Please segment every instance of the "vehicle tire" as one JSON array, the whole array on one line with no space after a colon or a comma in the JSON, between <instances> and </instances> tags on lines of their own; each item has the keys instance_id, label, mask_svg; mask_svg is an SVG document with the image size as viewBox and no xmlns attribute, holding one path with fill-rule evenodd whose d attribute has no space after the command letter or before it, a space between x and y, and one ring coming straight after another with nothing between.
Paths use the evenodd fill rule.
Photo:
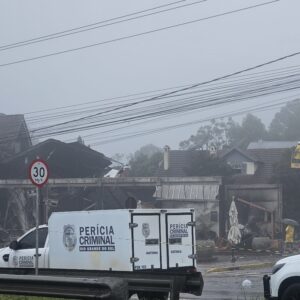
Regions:
<instances>
[{"instance_id":1,"label":"vehicle tire","mask_svg":"<svg viewBox=\"0 0 300 300\"><path fill-rule=\"evenodd\" d=\"M139 292L138 295L139 300L164 300L168 299L168 293L162 292Z\"/></svg>"},{"instance_id":2,"label":"vehicle tire","mask_svg":"<svg viewBox=\"0 0 300 300\"><path fill-rule=\"evenodd\" d=\"M286 288L282 295L281 300L300 300L300 283L296 283L291 285Z\"/></svg>"}]
</instances>

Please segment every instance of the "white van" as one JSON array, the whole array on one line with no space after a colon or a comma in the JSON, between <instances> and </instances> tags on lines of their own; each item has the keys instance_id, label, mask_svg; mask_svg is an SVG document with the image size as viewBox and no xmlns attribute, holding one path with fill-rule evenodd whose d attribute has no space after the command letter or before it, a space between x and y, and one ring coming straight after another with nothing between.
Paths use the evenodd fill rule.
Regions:
<instances>
[{"instance_id":1,"label":"white van","mask_svg":"<svg viewBox=\"0 0 300 300\"><path fill-rule=\"evenodd\" d=\"M204 284L202 274L196 270L195 229L194 209L170 209L166 210L154 209L136 209L134 210L106 210L96 211L62 212L53 213L49 220L49 225L41 225L38 230L38 267L40 275L65 276L75 276L105 278L109 277L120 278L127 282L129 296L136 294L145 299L166 299L170 293L170 299L179 299L180 292L201 296ZM34 274L36 261L36 231L34 227L15 241L11 242L9 247L0 249L0 273L7 274Z\"/></svg>"},{"instance_id":2,"label":"white van","mask_svg":"<svg viewBox=\"0 0 300 300\"><path fill-rule=\"evenodd\" d=\"M53 213L49 219L49 226L44 225L39 227L39 249L38 253L39 259L38 264L39 268L52 268L98 270L131 271L137 270L183 268L195 267L195 226L193 210L172 209L168 210L152 209L137 209L135 210L106 210ZM12 242L10 246L0 250L0 267L25 268L35 268L35 228L26 233L16 241Z\"/></svg>"}]
</instances>

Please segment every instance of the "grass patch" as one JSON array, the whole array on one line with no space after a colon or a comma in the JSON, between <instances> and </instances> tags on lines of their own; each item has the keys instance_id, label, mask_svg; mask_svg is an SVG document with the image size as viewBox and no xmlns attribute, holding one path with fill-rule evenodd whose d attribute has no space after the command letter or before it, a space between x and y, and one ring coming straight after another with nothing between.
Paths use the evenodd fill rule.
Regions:
<instances>
[{"instance_id":1,"label":"grass patch","mask_svg":"<svg viewBox=\"0 0 300 300\"><path fill-rule=\"evenodd\" d=\"M47 297L33 296L15 295L7 295L1 294L0 296L0 300L51 300L61 300L64 298L57 298Z\"/></svg>"}]
</instances>

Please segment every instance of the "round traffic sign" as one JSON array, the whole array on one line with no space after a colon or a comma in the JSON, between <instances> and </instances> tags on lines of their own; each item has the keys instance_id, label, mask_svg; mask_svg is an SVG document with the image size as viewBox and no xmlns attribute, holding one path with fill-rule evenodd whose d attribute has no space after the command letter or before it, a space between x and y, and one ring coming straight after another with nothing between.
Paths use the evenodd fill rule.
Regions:
<instances>
[{"instance_id":1,"label":"round traffic sign","mask_svg":"<svg viewBox=\"0 0 300 300\"><path fill-rule=\"evenodd\" d=\"M39 187L42 187L48 180L48 167L45 161L41 160L42 159L38 159L33 161L32 162L29 169L29 175L31 182L35 185Z\"/></svg>"}]
</instances>

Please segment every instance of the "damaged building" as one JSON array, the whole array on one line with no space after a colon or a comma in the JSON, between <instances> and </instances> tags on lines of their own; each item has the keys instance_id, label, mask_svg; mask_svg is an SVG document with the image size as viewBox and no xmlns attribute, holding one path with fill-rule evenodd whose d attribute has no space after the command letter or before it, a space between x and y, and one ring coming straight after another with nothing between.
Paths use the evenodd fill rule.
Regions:
<instances>
[{"instance_id":1,"label":"damaged building","mask_svg":"<svg viewBox=\"0 0 300 300\"><path fill-rule=\"evenodd\" d=\"M49 167L49 171L51 178L74 178L97 177L102 176L106 173L111 162L104 155L93 150L79 143L65 143L52 139L50 139L29 148L1 161L0 178L7 180L28 179L28 172L30 163L38 157L46 161ZM33 186L25 189L17 187L2 189L0 190L1 196L0 209L1 219L0 230L1 228L0 238L6 239L8 235L13 236L17 236L35 225L35 211L34 207L36 194ZM96 190L87 189L83 187L72 187L52 188L47 186L40 191L40 222L46 222L51 211L80 210L87 208L96 202L98 198Z\"/></svg>"}]
</instances>

